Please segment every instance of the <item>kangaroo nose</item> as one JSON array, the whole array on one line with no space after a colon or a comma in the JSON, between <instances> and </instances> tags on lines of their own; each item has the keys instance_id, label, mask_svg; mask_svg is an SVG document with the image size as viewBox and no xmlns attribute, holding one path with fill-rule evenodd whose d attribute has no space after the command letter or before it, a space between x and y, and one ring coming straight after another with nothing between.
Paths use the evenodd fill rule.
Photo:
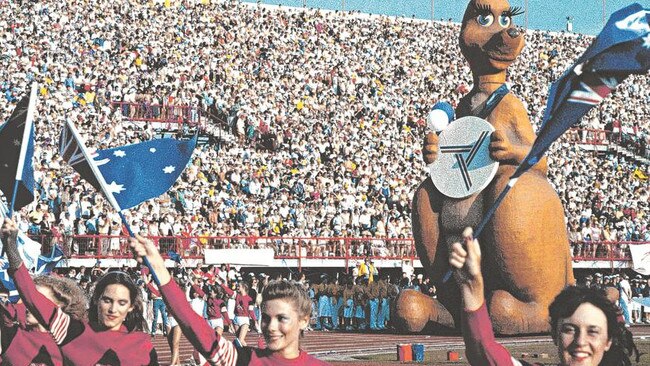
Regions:
<instances>
[{"instance_id":1,"label":"kangaroo nose","mask_svg":"<svg viewBox=\"0 0 650 366\"><path fill-rule=\"evenodd\" d=\"M507 30L507 34L512 38L516 38L520 36L521 32L516 28L510 28Z\"/></svg>"}]
</instances>

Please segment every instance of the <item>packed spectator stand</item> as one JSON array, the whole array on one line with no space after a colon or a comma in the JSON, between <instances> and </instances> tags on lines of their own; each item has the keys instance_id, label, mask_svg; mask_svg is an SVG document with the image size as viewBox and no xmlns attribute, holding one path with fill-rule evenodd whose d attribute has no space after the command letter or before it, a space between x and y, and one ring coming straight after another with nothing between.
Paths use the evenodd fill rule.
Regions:
<instances>
[{"instance_id":1,"label":"packed spectator stand","mask_svg":"<svg viewBox=\"0 0 650 366\"><path fill-rule=\"evenodd\" d=\"M157 2L139 2L90 4L68 1L53 3L1 3L2 23L2 120L6 118L33 80L41 85L36 123L36 172L39 200L18 213L20 228L41 240L46 248L62 243L67 256L127 256L120 219L91 186L80 179L57 155L58 136L64 119L73 119L90 147L105 148L171 134L187 136L198 130L207 142L195 150L195 157L171 192L126 213L135 232L156 238L161 247L199 258L205 248L273 248L279 257L415 257L411 238L410 203L413 190L427 174L419 155L428 110L438 99L455 103L471 86L470 72L455 43L459 24L346 13L264 7L231 1L185 2L169 7ZM551 148L549 177L564 203L574 255L578 259L628 259L627 245L650 241L646 212L648 207L647 152L650 100L647 77L631 77L601 106L585 117L581 129L573 130ZM584 51L592 37L573 34L529 31L522 57L511 69L509 81L515 94L524 100L533 124L537 128L545 107L548 86Z\"/></svg>"}]
</instances>

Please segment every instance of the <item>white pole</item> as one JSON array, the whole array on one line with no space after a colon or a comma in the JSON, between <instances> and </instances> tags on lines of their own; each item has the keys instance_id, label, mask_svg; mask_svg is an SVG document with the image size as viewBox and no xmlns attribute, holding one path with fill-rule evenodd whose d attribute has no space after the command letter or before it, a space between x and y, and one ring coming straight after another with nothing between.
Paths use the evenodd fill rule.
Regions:
<instances>
[{"instance_id":1,"label":"white pole","mask_svg":"<svg viewBox=\"0 0 650 366\"><path fill-rule=\"evenodd\" d=\"M15 179L19 181L22 180L22 175L26 157L26 153L31 135L32 135L34 113L37 96L37 89L38 91L37 83L33 83L31 89L30 98L28 106L27 114L25 118L25 123L24 130L22 138L21 146Z\"/></svg>"},{"instance_id":2,"label":"white pole","mask_svg":"<svg viewBox=\"0 0 650 366\"><path fill-rule=\"evenodd\" d=\"M431 21L433 22L435 18L434 5L434 0L431 0Z\"/></svg>"}]
</instances>

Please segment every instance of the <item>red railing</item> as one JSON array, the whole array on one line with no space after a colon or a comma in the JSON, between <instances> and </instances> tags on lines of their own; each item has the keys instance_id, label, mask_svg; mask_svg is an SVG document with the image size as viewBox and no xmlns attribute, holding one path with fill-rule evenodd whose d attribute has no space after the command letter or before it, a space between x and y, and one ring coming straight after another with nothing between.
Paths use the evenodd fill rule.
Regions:
<instances>
[{"instance_id":1,"label":"red railing","mask_svg":"<svg viewBox=\"0 0 650 366\"><path fill-rule=\"evenodd\" d=\"M169 105L165 105L142 103L116 102L115 101L110 103L113 108L119 109L124 119L132 121L137 121L162 124L156 127L163 127L167 129L182 129L185 124L191 127L198 126L202 126L202 116L199 108L191 106Z\"/></svg>"},{"instance_id":2,"label":"red railing","mask_svg":"<svg viewBox=\"0 0 650 366\"><path fill-rule=\"evenodd\" d=\"M256 249L273 248L276 259L337 259L354 260L368 256L377 259L417 259L413 238L329 238L307 237L258 237L194 236L192 237L150 237L164 255L172 249L184 258L202 258L204 249ZM43 244L43 252L48 252L53 244L59 244L68 258L131 258L128 246L128 236L81 235L52 237L43 235L31 237ZM571 242L571 253L575 261L631 261L629 245L649 244L647 242Z\"/></svg>"},{"instance_id":3,"label":"red railing","mask_svg":"<svg viewBox=\"0 0 650 366\"><path fill-rule=\"evenodd\" d=\"M592 145L600 145L619 144L621 140L621 133L595 129L585 129L573 128L566 132L563 138L567 141L572 143Z\"/></svg>"},{"instance_id":4,"label":"red railing","mask_svg":"<svg viewBox=\"0 0 650 366\"><path fill-rule=\"evenodd\" d=\"M583 261L628 261L632 260L629 247L631 245L649 244L649 242L637 242L625 241L617 242L597 241L571 242L571 251L574 260Z\"/></svg>"}]
</instances>

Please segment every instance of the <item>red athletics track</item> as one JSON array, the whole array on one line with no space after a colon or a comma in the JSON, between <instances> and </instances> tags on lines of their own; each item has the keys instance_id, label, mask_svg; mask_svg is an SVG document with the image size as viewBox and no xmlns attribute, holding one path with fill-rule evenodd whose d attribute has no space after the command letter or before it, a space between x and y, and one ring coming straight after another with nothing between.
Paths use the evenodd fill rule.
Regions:
<instances>
[{"instance_id":1,"label":"red athletics track","mask_svg":"<svg viewBox=\"0 0 650 366\"><path fill-rule=\"evenodd\" d=\"M346 356L382 353L396 353L396 345L401 344L411 344L415 343L424 344L426 349L456 349L464 347L461 336L402 335L382 333L366 333L328 332L315 331L307 332L301 343L303 349L319 358L334 361L338 360L346 361ZM165 338L161 335L157 335L153 341L158 354L161 365L169 365L171 354ZM500 342L507 344L551 342L550 336L546 335L501 338ZM184 364L188 363L193 351L192 345L182 336L180 349L181 353L180 361ZM650 326L638 326L630 328L636 337L650 337ZM250 333L247 338L247 343L256 347L258 337L257 333ZM364 363L347 359L349 364L360 365ZM226 338L233 340L232 334L226 334ZM364 362L368 364L376 364L376 362L370 363ZM381 364L385 366L389 364L385 363Z\"/></svg>"}]
</instances>

